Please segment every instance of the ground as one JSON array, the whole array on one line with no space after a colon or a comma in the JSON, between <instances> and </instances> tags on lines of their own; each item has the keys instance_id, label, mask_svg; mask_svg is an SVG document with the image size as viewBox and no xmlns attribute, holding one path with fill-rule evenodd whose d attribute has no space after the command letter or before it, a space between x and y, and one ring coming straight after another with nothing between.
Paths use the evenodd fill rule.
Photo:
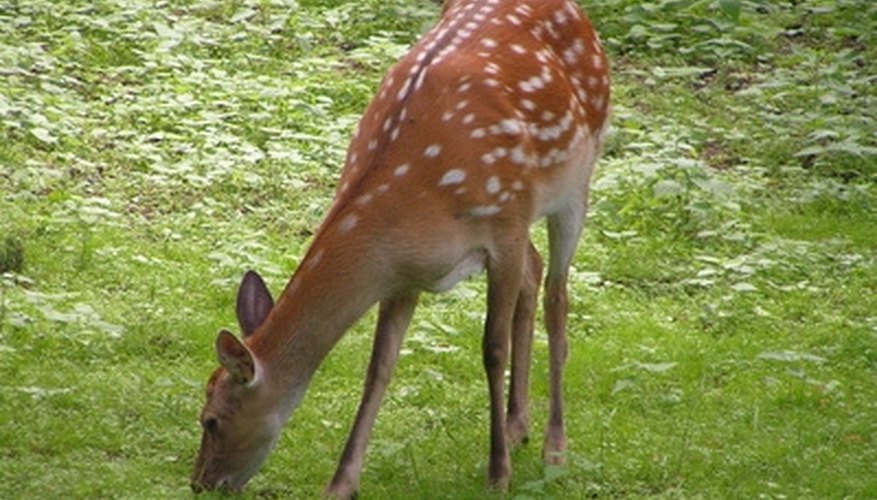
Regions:
<instances>
[{"instance_id":1,"label":"ground","mask_svg":"<svg viewBox=\"0 0 877 500\"><path fill-rule=\"evenodd\" d=\"M877 240L877 4L866 0L771 2L732 0L654 2L606 0L584 3L602 36L613 65L614 127L593 190L591 216L574 266L570 326L572 353L567 379L569 451L566 468L544 468L538 447L547 409L545 332L538 328L532 388L534 439L514 453L511 498L877 498ZM437 18L439 6L426 0L203 0L179 2L0 0L0 444L0 498L187 497L204 382L215 365L212 343L218 328L232 327L235 285L247 268L259 269L277 294L303 254L331 198L350 133L385 70ZM361 486L363 498L483 498L487 449L487 397L479 350L485 284L475 279L446 294L425 297L403 347L403 355L373 435ZM333 471L358 401L374 317L369 314L330 355L266 466L245 490L248 497L316 498Z\"/></svg>"}]
</instances>

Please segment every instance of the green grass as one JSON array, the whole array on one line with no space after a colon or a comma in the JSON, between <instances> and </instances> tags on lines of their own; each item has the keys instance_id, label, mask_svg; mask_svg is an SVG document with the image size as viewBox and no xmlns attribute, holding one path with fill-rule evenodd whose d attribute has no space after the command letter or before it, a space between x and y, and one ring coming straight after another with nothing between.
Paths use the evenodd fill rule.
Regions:
<instances>
[{"instance_id":1,"label":"green grass","mask_svg":"<svg viewBox=\"0 0 877 500\"><path fill-rule=\"evenodd\" d=\"M867 0L781 2L603 0L586 4L613 59L615 126L594 188L591 218L573 270L571 325L572 352L567 379L569 465L546 469L539 455L547 408L547 357L544 331L539 327L534 362L531 442L513 453L514 477L508 498L876 498L877 492L877 98L873 81L877 56L877 7ZM215 364L212 345L217 329L233 325L233 291L245 268L260 269L274 292L284 287L330 201L349 134L386 68L435 20L439 6L424 0L371 0L120 2L0 1L0 498L169 498L189 496L188 481L198 442L203 383ZM425 297L403 347L404 352L371 440L360 492L364 498L486 498L487 398L479 348L485 284L475 279L444 295ZM374 318L372 313L353 329L324 363L271 458L244 492L250 498L317 498L335 466L358 402Z\"/></svg>"}]
</instances>

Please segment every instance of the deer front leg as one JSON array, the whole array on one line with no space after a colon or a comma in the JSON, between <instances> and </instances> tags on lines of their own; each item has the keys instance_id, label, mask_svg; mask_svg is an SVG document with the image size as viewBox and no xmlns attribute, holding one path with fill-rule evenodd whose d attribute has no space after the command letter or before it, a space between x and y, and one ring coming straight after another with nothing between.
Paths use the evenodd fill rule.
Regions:
<instances>
[{"instance_id":1,"label":"deer front leg","mask_svg":"<svg viewBox=\"0 0 877 500\"><path fill-rule=\"evenodd\" d=\"M487 314L483 344L483 360L487 376L490 401L490 450L488 480L496 488L501 491L507 490L511 474L511 469L506 432L504 403L504 372L507 364L509 341L515 308L520 290L523 272L526 243L521 244L512 240L509 244L502 246L504 252L488 259L487 271L488 275Z\"/></svg>"},{"instance_id":2,"label":"deer front leg","mask_svg":"<svg viewBox=\"0 0 877 500\"><path fill-rule=\"evenodd\" d=\"M371 358L365 382L362 399L354 424L335 474L326 491L326 496L345 499L355 496L369 436L377 415L379 407L397 361L402 339L412 317L417 301L417 294L381 301Z\"/></svg>"},{"instance_id":3,"label":"deer front leg","mask_svg":"<svg viewBox=\"0 0 877 500\"><path fill-rule=\"evenodd\" d=\"M543 266L541 256L530 241L520 291L515 310L512 331L512 362L507 417L507 434L509 443L513 445L521 444L527 440L529 429L529 377L531 362L531 351L533 336L535 315L538 299L538 291L541 283Z\"/></svg>"}]
</instances>

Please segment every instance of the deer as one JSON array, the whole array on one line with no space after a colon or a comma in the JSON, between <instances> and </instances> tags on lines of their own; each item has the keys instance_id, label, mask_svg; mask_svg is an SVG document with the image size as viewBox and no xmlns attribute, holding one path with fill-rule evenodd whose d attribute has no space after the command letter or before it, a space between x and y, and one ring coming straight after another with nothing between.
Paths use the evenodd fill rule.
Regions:
<instances>
[{"instance_id":1,"label":"deer","mask_svg":"<svg viewBox=\"0 0 877 500\"><path fill-rule=\"evenodd\" d=\"M275 302L261 276L247 270L237 291L236 312L242 337L222 329L214 346L220 365L209 378L201 417L201 443L190 485L196 493L209 490L240 491L259 470L306 391L319 366L347 330L377 303L378 315L361 400L347 441L325 495L345 499L357 494L368 441L420 294L446 291L463 280L486 271L487 289L482 354L489 396L489 439L488 484L506 492L511 478L510 448L527 441L529 430L529 380L536 308L544 274L543 308L549 360L549 410L543 445L544 460L550 464L564 464L567 444L564 419L563 376L570 349L567 337L568 277L587 214L590 182L609 127L610 91L608 59L590 20L573 0L447 0L437 23L388 71L354 131L333 201L294 273ZM548 258L546 266L530 235L532 225L547 220ZM507 407L504 375L510 363Z\"/></svg>"}]
</instances>

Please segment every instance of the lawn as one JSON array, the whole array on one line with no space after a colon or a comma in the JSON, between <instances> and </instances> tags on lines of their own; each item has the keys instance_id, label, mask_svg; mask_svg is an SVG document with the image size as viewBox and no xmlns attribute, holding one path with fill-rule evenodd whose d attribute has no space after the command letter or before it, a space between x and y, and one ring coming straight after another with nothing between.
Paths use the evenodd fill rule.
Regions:
<instances>
[{"instance_id":1,"label":"lawn","mask_svg":"<svg viewBox=\"0 0 877 500\"><path fill-rule=\"evenodd\" d=\"M613 129L594 185L590 218L572 272L570 332L572 348L566 387L569 448L566 467L544 467L539 450L547 411L547 348L543 328L537 328L532 381L532 440L512 454L514 473L508 498L877 498L877 4L871 1L598 0L583 3L601 34L613 65ZM65 0L0 1L0 498L169 498L190 496L188 481L198 444L203 385L216 363L212 344L219 328L234 326L235 287L246 269L258 269L276 294L285 286L331 200L350 134L385 71L437 18L440 6L427 0ZM421 301L371 441L361 484L361 498L484 498L488 438L487 390L480 357L485 285L482 277ZM324 363L268 462L243 493L246 498L315 498L330 478L358 404L375 315L371 313L352 329ZM537 226L533 238L545 248L544 230Z\"/></svg>"}]
</instances>

